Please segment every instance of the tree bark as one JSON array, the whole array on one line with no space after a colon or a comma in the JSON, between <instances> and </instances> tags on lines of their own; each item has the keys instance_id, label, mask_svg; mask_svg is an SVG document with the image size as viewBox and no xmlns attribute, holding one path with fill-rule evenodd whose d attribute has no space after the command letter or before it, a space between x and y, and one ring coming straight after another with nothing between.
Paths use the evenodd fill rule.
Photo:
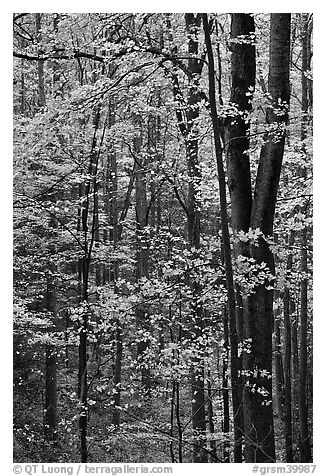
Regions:
<instances>
[{"instance_id":1,"label":"tree bark","mask_svg":"<svg viewBox=\"0 0 326 476\"><path fill-rule=\"evenodd\" d=\"M47 343L45 351L45 410L44 414L45 418L45 440L52 445L56 443L57 439L57 359L57 355L56 346L51 343ZM45 305L46 309L50 314L53 321L53 328L56 329L57 321L57 294L55 274L57 270L53 258L56 252L55 247L52 242L57 224L55 219L51 217L48 224L49 228L48 237L49 242L48 249L49 256L48 263L47 288L46 287ZM44 61L37 61L38 81L38 105L43 113L46 102L44 76ZM35 21L37 40L41 42L41 13L35 13ZM54 194L47 199L54 201L56 196Z\"/></svg>"},{"instance_id":2,"label":"tree bark","mask_svg":"<svg viewBox=\"0 0 326 476\"><path fill-rule=\"evenodd\" d=\"M249 340L251 346L250 353L245 352L244 363L244 370L247 376L244 391L245 452L246 462L275 462L275 452L272 395L272 340L273 318L273 290L267 290L267 282L257 286L254 293L250 295L248 300L249 306L245 318L245 328L244 337ZM290 33L291 14L271 14L270 37L269 91L273 101L272 105L267 108L266 114L267 125L275 127L276 132L267 135L261 153L256 181L254 198L251 216L251 228L260 230L264 236L272 236L275 208L285 142L285 133L284 128L288 119L288 110L290 94L289 79ZM266 263L269 270L274 274L274 263L273 256L265 239L261 237L258 246L251 246L250 253L257 264Z\"/></svg>"},{"instance_id":3,"label":"tree bark","mask_svg":"<svg viewBox=\"0 0 326 476\"><path fill-rule=\"evenodd\" d=\"M292 422L292 392L291 369L292 338L291 336L292 332L291 327L291 301L290 290L288 286L285 286L283 297L284 325L285 337L284 374L285 383L284 386L284 408L285 430L285 439L286 461L289 463L293 462L293 445ZM287 262L287 270L291 270L293 259L292 253L290 253ZM289 246L293 246L294 237L293 232L291 232L289 238Z\"/></svg>"},{"instance_id":4,"label":"tree bark","mask_svg":"<svg viewBox=\"0 0 326 476\"><path fill-rule=\"evenodd\" d=\"M226 308L223 312L223 329L224 343L222 367L222 387L223 409L223 417L222 430L225 435L228 435L230 431L230 422L229 399L229 381L227 373L228 373L229 347L229 339L228 316ZM229 441L226 441L223 446L223 460L226 464L230 462L230 445ZM230 437L226 436L227 440Z\"/></svg>"},{"instance_id":5,"label":"tree bark","mask_svg":"<svg viewBox=\"0 0 326 476\"><path fill-rule=\"evenodd\" d=\"M300 456L301 462L311 462L311 447L309 434L307 396L307 350L308 342L307 338L308 324L308 281L307 274L308 270L307 249L307 228L305 225L301 232L300 242L301 250L301 270L302 276L300 286L300 344L299 367L299 411L300 433ZM308 30L309 14L303 14L302 19L302 99L301 103L302 113L301 138L303 144L302 151L306 156L306 148L304 144L307 135L308 93L308 80L305 74L310 68L310 62L308 56L310 39L308 35ZM307 178L306 168L301 168L301 177L305 179ZM302 213L306 216L306 207L302 207Z\"/></svg>"},{"instance_id":6,"label":"tree bark","mask_svg":"<svg viewBox=\"0 0 326 476\"><path fill-rule=\"evenodd\" d=\"M231 222L234 233L242 230L246 233L249 229L252 205L252 197L249 152L250 140L249 136L250 128L249 113L251 109L251 100L255 85L255 75L256 71L254 38L252 37L255 31L254 18L248 14L232 14L231 21L231 87L230 104L236 106L236 116L229 118L225 121L225 144L227 164L227 172L231 203ZM240 241L234 245L236 256L248 254L245 243ZM242 335L241 312L237 321L239 337Z\"/></svg>"},{"instance_id":7,"label":"tree bark","mask_svg":"<svg viewBox=\"0 0 326 476\"><path fill-rule=\"evenodd\" d=\"M207 405L208 421L208 427L210 435L215 435L214 415L213 406L212 396L211 381L211 374L210 370L207 370L207 391L208 401ZM217 456L217 449L215 436L213 437L215 438L210 440L210 461L212 462L216 462L218 461Z\"/></svg>"},{"instance_id":8,"label":"tree bark","mask_svg":"<svg viewBox=\"0 0 326 476\"><path fill-rule=\"evenodd\" d=\"M256 58L254 42L255 27L253 15L241 14L231 14L231 86L230 105L236 107L236 115L229 118L224 122L225 132L225 144L228 182L231 205L231 225L235 236L239 231L248 232L250 225L250 221L252 206L252 196L249 151L250 143L250 119L249 114L252 108L251 101L255 86L256 64ZM244 307L245 303L239 286L235 286L236 300L236 317L238 344L243 342L243 335ZM235 240L234 245L235 258L242 256L249 256L248 243ZM242 435L244 434L243 419L242 391L243 383L241 378L239 386L239 399L240 403L238 424ZM241 353L238 365L241 373L243 364L242 365L243 354ZM239 453L236 461L241 462Z\"/></svg>"},{"instance_id":9,"label":"tree bark","mask_svg":"<svg viewBox=\"0 0 326 476\"><path fill-rule=\"evenodd\" d=\"M186 13L185 18L188 37L188 53L195 58L188 60L188 68L190 72L189 86L187 98L186 121L187 130L185 137L188 171L189 178L187 208L188 212L188 244L193 260L197 258L200 247L200 196L201 174L198 153L198 127L196 123L199 116L199 104L200 100L199 87L199 79L202 69L201 63L194 57L198 54L198 32L201 22L201 14ZM198 349L198 355L193 358L191 373L192 405L192 419L194 435L194 453L193 457L195 463L208 463L207 453L205 449L206 439L204 372L203 349ZM197 278L190 277L189 282L192 294L191 313L192 330L195 341L201 336L203 325L203 310L201 302L201 285Z\"/></svg>"},{"instance_id":10,"label":"tree bark","mask_svg":"<svg viewBox=\"0 0 326 476\"><path fill-rule=\"evenodd\" d=\"M135 183L136 209L137 245L136 258L137 262L136 267L136 279L139 284L142 278L148 278L149 274L148 257L148 240L146 227L147 225L147 212L148 208L147 191L146 160L141 158L142 136L140 124L139 136L135 138L134 142L135 158L136 162L135 167L135 172L136 176ZM149 341L145 334L149 331L149 322L148 322L146 305L142 302L136 308L136 313L137 327L140 334L140 340L137 348L137 352L141 368L141 376L142 386L145 394L149 395L151 388L151 378L148 360L146 354L149 347Z\"/></svg>"},{"instance_id":11,"label":"tree bark","mask_svg":"<svg viewBox=\"0 0 326 476\"><path fill-rule=\"evenodd\" d=\"M45 93L44 74L44 61L42 60L38 60L37 62L38 84L38 104L39 108L43 109L45 105L46 101ZM35 20L37 40L40 42L41 40L41 22L42 14L36 12L35 16ZM39 50L39 54L43 54L41 50Z\"/></svg>"},{"instance_id":12,"label":"tree bark","mask_svg":"<svg viewBox=\"0 0 326 476\"><path fill-rule=\"evenodd\" d=\"M89 166L88 167L87 181L84 188L83 205L81 212L80 222L81 232L83 243L83 253L78 266L80 272L81 284L81 293L80 300L84 307L79 330L79 350L78 373L78 394L80 405L79 426L81 463L87 462L88 455L87 442L88 418L88 387L87 383L88 343L89 301L89 285L91 257L95 239L96 223L95 205L94 198L97 186L96 181L98 167L99 153L97 141L97 134L100 122L100 106L94 110L93 117L94 132L92 141ZM93 198L93 207L91 207L92 203Z\"/></svg>"},{"instance_id":13,"label":"tree bark","mask_svg":"<svg viewBox=\"0 0 326 476\"><path fill-rule=\"evenodd\" d=\"M57 440L57 392L57 355L56 346L53 344L46 344L45 371L45 379L46 383L45 394L45 438L48 443L55 444ZM56 279L55 277L56 267L51 261L51 257L50 256L48 271L46 295L46 310L50 313L53 320L53 325L56 329L57 311L57 302Z\"/></svg>"},{"instance_id":14,"label":"tree bark","mask_svg":"<svg viewBox=\"0 0 326 476\"><path fill-rule=\"evenodd\" d=\"M280 322L281 316L279 313L274 320L274 347L273 351L274 355L275 382L275 393L276 399L275 403L276 414L282 424L284 417L284 381L283 362L281 340L281 333Z\"/></svg>"},{"instance_id":15,"label":"tree bark","mask_svg":"<svg viewBox=\"0 0 326 476\"><path fill-rule=\"evenodd\" d=\"M210 112L212 121L218 174L222 236L228 303L229 325L229 330L231 361L231 374L232 396L233 411L234 433L234 462L242 462L241 404L240 393L239 365L238 352L238 342L236 320L236 305L230 239L228 224L225 174L224 169L220 139L220 127L217 112L215 93L215 81L214 60L207 14L202 14L208 60L209 88Z\"/></svg>"}]
</instances>

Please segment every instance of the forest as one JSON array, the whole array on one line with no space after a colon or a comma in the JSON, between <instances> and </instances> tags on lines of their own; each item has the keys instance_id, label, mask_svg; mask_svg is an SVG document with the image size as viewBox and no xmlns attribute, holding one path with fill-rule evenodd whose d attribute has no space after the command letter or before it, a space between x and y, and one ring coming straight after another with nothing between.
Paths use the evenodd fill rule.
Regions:
<instances>
[{"instance_id":1,"label":"forest","mask_svg":"<svg viewBox=\"0 0 326 476\"><path fill-rule=\"evenodd\" d=\"M313 450L312 287L312 121L313 99L312 74L312 13L14 13L13 18L13 111L14 229L13 378L14 462L102 463L311 463Z\"/></svg>"}]
</instances>

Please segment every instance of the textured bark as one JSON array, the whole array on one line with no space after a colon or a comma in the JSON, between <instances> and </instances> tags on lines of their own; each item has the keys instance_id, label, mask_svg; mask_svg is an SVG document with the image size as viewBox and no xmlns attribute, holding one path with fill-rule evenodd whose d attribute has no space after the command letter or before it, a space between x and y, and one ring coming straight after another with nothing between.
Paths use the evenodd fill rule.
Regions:
<instances>
[{"instance_id":1,"label":"textured bark","mask_svg":"<svg viewBox=\"0 0 326 476\"><path fill-rule=\"evenodd\" d=\"M249 296L249 304L245 322L244 337L251 341L251 352L244 355L244 370L246 374L246 384L244 388L245 455L247 462L275 462L275 452L272 395L272 341L273 319L273 291L267 289L265 284L256 286L255 293ZM269 92L272 98L273 104L267 109L266 114L267 125L277 127L277 133L267 135L261 153L256 181L254 198L250 224L253 229L260 229L265 236L272 236L275 208L284 148L285 139L284 126L287 122L290 91L289 82L290 28L291 14L271 14L270 37ZM272 273L274 273L274 265L273 256L265 239L260 239L258 247L252 246L250 251L252 256L258 264L265 262ZM257 390L264 389L264 395Z\"/></svg>"},{"instance_id":2,"label":"textured bark","mask_svg":"<svg viewBox=\"0 0 326 476\"><path fill-rule=\"evenodd\" d=\"M230 348L231 360L231 374L232 396L233 411L234 433L234 462L242 462L242 437L241 428L242 424L241 411L240 384L239 374L238 343L236 320L236 305L231 252L230 237L228 225L226 190L225 176L220 139L220 127L218 119L215 94L215 82L214 61L208 21L207 14L202 14L209 69L209 89L210 111L212 121L214 138L215 152L217 164L220 202L220 211L223 247L228 303L229 327Z\"/></svg>"}]
</instances>

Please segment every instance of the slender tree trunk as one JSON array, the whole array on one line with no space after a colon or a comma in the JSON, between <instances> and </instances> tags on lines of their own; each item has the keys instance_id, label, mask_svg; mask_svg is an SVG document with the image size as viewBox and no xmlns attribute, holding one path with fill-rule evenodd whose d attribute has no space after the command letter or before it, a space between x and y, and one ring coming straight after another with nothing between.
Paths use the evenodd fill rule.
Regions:
<instances>
[{"instance_id":1,"label":"slender tree trunk","mask_svg":"<svg viewBox=\"0 0 326 476\"><path fill-rule=\"evenodd\" d=\"M51 444L56 443L57 439L57 357L56 345L52 344L46 344L45 377L46 384L45 395L45 440ZM56 329L57 311L57 302L56 279L55 277L56 267L51 261L51 256L49 262L46 296L46 310L50 313L53 320L53 325Z\"/></svg>"},{"instance_id":2,"label":"slender tree trunk","mask_svg":"<svg viewBox=\"0 0 326 476\"><path fill-rule=\"evenodd\" d=\"M103 238L105 243L110 246L113 251L113 257L109 262L105 264L102 270L102 275L103 283L110 283L116 293L116 283L119 273L119 264L116 255L120 239L118 223L118 187L117 154L114 148L113 139L108 145L109 149L107 159L105 178L104 209L109 225L108 229L104 229ZM121 399L121 380L123 341L123 328L118 315L114 319L115 327L115 352L113 376L114 386L113 399L112 424L116 426L120 426L120 419L121 413L120 409ZM108 128L112 127L115 123L116 107L116 97L110 97L108 115Z\"/></svg>"},{"instance_id":3,"label":"slender tree trunk","mask_svg":"<svg viewBox=\"0 0 326 476\"><path fill-rule=\"evenodd\" d=\"M291 299L289 287L287 285L284 290L283 300L284 316L285 347L284 364L284 377L285 381L284 390L284 408L285 430L285 438L286 460L289 463L293 462L293 446L292 423L292 393L291 370L292 337L291 336L291 311L290 307L291 303ZM287 263L287 270L291 271L293 259L292 253L290 253ZM289 247L293 245L294 236L292 231L289 237Z\"/></svg>"},{"instance_id":4,"label":"slender tree trunk","mask_svg":"<svg viewBox=\"0 0 326 476\"><path fill-rule=\"evenodd\" d=\"M87 450L87 411L88 413L87 404L87 363L88 359L87 354L88 319L89 321L88 310L88 289L89 267L89 263L87 258L82 259L82 301L85 307L83 313L82 320L80 324L79 337L79 350L78 373L78 394L80 403L79 426L80 444L81 462L83 463L87 462L88 453Z\"/></svg>"},{"instance_id":5,"label":"slender tree trunk","mask_svg":"<svg viewBox=\"0 0 326 476\"><path fill-rule=\"evenodd\" d=\"M281 336L280 321L281 317L279 313L274 320L274 357L275 379L275 384L276 404L275 406L276 410L276 414L282 423L284 419L284 383L283 362L282 355Z\"/></svg>"},{"instance_id":6,"label":"slender tree trunk","mask_svg":"<svg viewBox=\"0 0 326 476\"><path fill-rule=\"evenodd\" d=\"M185 20L188 37L188 48L189 56L194 56L188 60L189 82L186 103L180 90L177 74L172 74L174 99L177 103L186 107L177 106L176 115L180 131L185 141L189 181L187 206L183 205L187 215L188 246L192 254L192 259L196 259L200 246L200 197L201 175L198 153L198 129L197 122L199 115L199 105L201 98L199 88L199 80L202 69L202 64L196 57L198 53L198 32L201 22L201 14L185 13ZM190 375L191 381L192 409L192 422L194 438L193 461L197 463L208 463L207 451L205 450L206 438L204 371L204 362L203 355L204 349L200 348L193 359ZM203 312L201 301L201 283L190 275L189 282L191 293L191 312L190 316L192 339L196 343L201 336L203 324L202 320Z\"/></svg>"},{"instance_id":7,"label":"slender tree trunk","mask_svg":"<svg viewBox=\"0 0 326 476\"><path fill-rule=\"evenodd\" d=\"M88 395L87 374L88 352L89 294L89 290L90 266L93 246L95 241L96 224L95 199L97 185L96 181L98 165L99 155L97 136L100 120L100 106L94 110L93 122L94 132L91 147L91 151L86 184L84 188L83 207L81 211L81 216L80 221L83 244L83 255L80 259L79 267L81 272L81 302L84 308L79 330L79 351L78 374L78 394L80 403L79 426L80 445L81 463L87 462L88 455L87 442L88 418Z\"/></svg>"},{"instance_id":8,"label":"slender tree trunk","mask_svg":"<svg viewBox=\"0 0 326 476\"><path fill-rule=\"evenodd\" d=\"M45 438L47 442L53 445L57 440L57 353L56 346L51 343L47 343L45 351L45 410L44 414L45 418ZM57 320L57 298L56 279L55 274L57 270L55 263L53 261L53 256L56 252L55 246L51 242L55 233L55 229L57 225L55 219L51 218L48 225L49 229L48 238L49 242L48 249L49 256L48 265L48 270L46 294L45 305L46 309L50 313L53 320L53 326L56 330ZM38 106L43 112L46 102L44 76L44 61L37 61L38 81ZM41 14L36 12L35 17L36 33L38 41L41 41ZM56 196L54 194L47 199L54 201Z\"/></svg>"},{"instance_id":9,"label":"slender tree trunk","mask_svg":"<svg viewBox=\"0 0 326 476\"><path fill-rule=\"evenodd\" d=\"M311 462L311 451L309 434L308 419L307 392L307 344L308 314L308 300L307 296L308 292L308 279L303 277L301 281L300 312L300 343L299 366L299 408L300 430L300 462ZM307 234L306 230L301 230L301 269L304 276L305 276L307 272L307 253L306 249L307 243Z\"/></svg>"},{"instance_id":10,"label":"slender tree trunk","mask_svg":"<svg viewBox=\"0 0 326 476\"><path fill-rule=\"evenodd\" d=\"M173 378L172 385L171 408L170 411L170 435L171 439L170 444L170 448L171 462L174 463L176 462L174 452L174 446L173 442L174 438L174 414L175 400L176 386L176 382Z\"/></svg>"},{"instance_id":11,"label":"slender tree trunk","mask_svg":"<svg viewBox=\"0 0 326 476\"><path fill-rule=\"evenodd\" d=\"M298 428L299 424L299 401L298 403L299 395L299 346L298 339L299 331L298 327L299 319L299 314L298 316L299 309L297 300L290 299L291 332L292 356L292 373L293 389L292 393L293 405L293 416L294 438L294 448L300 448L300 429Z\"/></svg>"},{"instance_id":12,"label":"slender tree trunk","mask_svg":"<svg viewBox=\"0 0 326 476\"><path fill-rule=\"evenodd\" d=\"M225 309L223 313L223 326L224 342L222 376L222 387L223 409L223 414L222 431L226 435L227 440L223 446L223 460L226 464L230 462L230 444L228 440L229 439L230 425L229 397L229 385L228 372L229 350L229 333L228 318L227 309Z\"/></svg>"},{"instance_id":13,"label":"slender tree trunk","mask_svg":"<svg viewBox=\"0 0 326 476\"><path fill-rule=\"evenodd\" d=\"M38 83L38 104L41 109L43 109L45 105L46 99L45 95L44 72L44 61L40 60L37 61ZM41 41L41 22L42 14L36 12L35 16L35 20L37 36L38 41ZM42 53L41 49L38 53Z\"/></svg>"},{"instance_id":14,"label":"slender tree trunk","mask_svg":"<svg viewBox=\"0 0 326 476\"><path fill-rule=\"evenodd\" d=\"M208 412L208 427L210 435L214 435L215 433L215 429L213 417L214 417L213 404L212 398L211 379L211 374L210 370L207 370L207 386L208 402L207 406ZM210 440L210 461L212 462L216 462L218 461L217 456L217 448L216 443L215 436L213 437L215 438Z\"/></svg>"},{"instance_id":15,"label":"slender tree trunk","mask_svg":"<svg viewBox=\"0 0 326 476\"><path fill-rule=\"evenodd\" d=\"M187 208L188 212L188 244L195 260L200 247L200 197L201 175L198 153L198 127L196 123L199 116L199 105L200 99L198 87L202 66L196 58L188 60L188 67L191 75L187 99L186 121L187 129L185 137L189 179ZM208 463L207 453L204 449L206 442L205 400L204 379L204 360L202 355L205 349L198 349L198 353L193 359L191 374L192 404L192 419L194 435L194 463ZM201 285L198 280L191 277L189 281L192 295L192 303L191 320L193 324L191 332L195 334L195 341L201 337L203 325L203 310L201 302ZM186 13L185 17L188 36L188 51L190 55L198 55L198 32L201 21L201 14Z\"/></svg>"},{"instance_id":16,"label":"slender tree trunk","mask_svg":"<svg viewBox=\"0 0 326 476\"><path fill-rule=\"evenodd\" d=\"M220 127L217 112L215 93L215 82L214 61L208 21L207 14L202 14L207 52L208 59L209 83L209 90L210 110L213 128L215 151L217 163L220 203L220 210L224 258L228 303L229 325L229 330L231 361L231 374L232 396L233 411L234 433L234 462L242 462L242 436L241 429L242 425L239 370L238 347L238 343L236 319L236 305L230 239L228 224L225 174L222 156L222 150L220 140Z\"/></svg>"},{"instance_id":17,"label":"slender tree trunk","mask_svg":"<svg viewBox=\"0 0 326 476\"><path fill-rule=\"evenodd\" d=\"M140 127L139 136L135 138L134 142L135 158L136 162L135 167L135 172L136 176L135 183L137 232L136 271L136 279L138 283L143 278L148 278L149 274L148 263L148 254L147 219L148 202L147 197L147 187L146 164L146 160L142 159L140 154L142 146L142 142L141 125ZM149 324L147 316L147 308L144 303L140 303L136 309L137 330L141 333L141 339L138 345L137 352L141 367L141 374L142 386L145 393L149 395L151 388L151 377L148 358L147 357L147 349L149 349L149 341L145 334L149 331Z\"/></svg>"},{"instance_id":18,"label":"slender tree trunk","mask_svg":"<svg viewBox=\"0 0 326 476\"><path fill-rule=\"evenodd\" d=\"M181 420L180 403L180 383L178 379L176 382L176 401L175 410L177 426L178 434L178 453L179 463L182 463L183 459L183 429ZM178 330L179 330L178 335L178 343L180 343L182 338L182 327L179 323ZM179 312L180 322L182 321L182 302L180 296L179 308ZM180 363L180 354L178 349L176 353L177 355L177 359L176 364L179 365Z\"/></svg>"},{"instance_id":19,"label":"slender tree trunk","mask_svg":"<svg viewBox=\"0 0 326 476\"><path fill-rule=\"evenodd\" d=\"M299 368L299 410L300 432L300 456L301 462L311 462L311 447L309 434L308 417L307 392L307 348L308 344L307 340L308 322L308 284L307 273L308 269L307 252L307 229L305 226L301 232L300 242L301 248L301 269L302 275L300 287L300 345ZM301 106L302 108L302 116L301 139L303 143L307 136L308 93L308 80L305 73L310 69L308 54L310 40L308 36L308 24L309 14L303 14L302 19L302 98ZM306 169L302 167L301 174L304 180L307 178ZM303 206L302 212L305 216L307 210ZM304 144L302 153L306 152Z\"/></svg>"}]
</instances>

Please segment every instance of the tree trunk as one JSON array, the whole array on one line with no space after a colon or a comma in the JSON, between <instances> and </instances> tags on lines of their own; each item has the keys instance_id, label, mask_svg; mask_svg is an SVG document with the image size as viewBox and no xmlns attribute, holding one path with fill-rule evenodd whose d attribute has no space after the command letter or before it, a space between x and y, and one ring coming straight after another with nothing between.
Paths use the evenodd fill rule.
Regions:
<instances>
[{"instance_id":1,"label":"tree trunk","mask_svg":"<svg viewBox=\"0 0 326 476\"><path fill-rule=\"evenodd\" d=\"M257 286L254 293L249 296L248 312L245 317L245 332L244 336L251 344L250 353L245 352L244 367L247 378L244 393L245 448L246 462L275 462L275 452L272 395L272 340L273 318L273 291L268 289L268 281L265 283ZM266 111L267 126L274 126L276 130L275 134L271 133L265 137L265 143L262 148L256 180L255 191L251 217L251 228L260 230L264 236L272 236L275 208L284 149L285 138L284 127L287 122L290 92L289 81L290 29L291 14L271 14L270 41L269 88L273 103ZM261 238L257 247L251 246L251 255L258 265L266 263L269 270L274 274L274 263L273 256L265 239Z\"/></svg>"},{"instance_id":2,"label":"tree trunk","mask_svg":"<svg viewBox=\"0 0 326 476\"><path fill-rule=\"evenodd\" d=\"M230 105L235 105L237 109L235 117L228 118L225 122L225 147L226 151L228 183L231 202L231 223L234 235L241 231L246 233L249 229L252 206L252 197L249 152L250 142L250 121L251 101L255 86L256 65L255 58L254 34L255 30L254 18L248 14L231 14L231 86ZM244 304L241 289L236 285L236 315L238 344L243 342L243 308ZM241 256L249 256L248 243L239 240L234 242L234 250L235 258ZM244 434L243 419L243 405L240 403L238 424L242 435ZM239 388L240 395L239 399L242 403L242 393L243 383L241 378ZM239 370L241 373L242 365L243 354L241 353L239 360ZM236 462L241 462L239 448Z\"/></svg>"},{"instance_id":3,"label":"tree trunk","mask_svg":"<svg viewBox=\"0 0 326 476\"><path fill-rule=\"evenodd\" d=\"M57 355L56 346L53 344L46 344L45 377L46 382L45 395L45 440L51 444L54 444L57 440ZM50 262L51 258L50 256L48 271L46 297L46 310L50 313L53 320L53 327L56 328L57 312L57 297L55 271L56 273L56 266Z\"/></svg>"},{"instance_id":4,"label":"tree trunk","mask_svg":"<svg viewBox=\"0 0 326 476\"><path fill-rule=\"evenodd\" d=\"M37 61L38 83L38 105L40 109L43 109L45 105L46 101L45 93L44 74L44 61L40 60ZM36 12L35 16L35 20L37 39L39 41L41 41L41 22L42 14ZM42 54L42 50L39 50L39 53Z\"/></svg>"},{"instance_id":5,"label":"tree trunk","mask_svg":"<svg viewBox=\"0 0 326 476\"><path fill-rule=\"evenodd\" d=\"M140 155L142 144L141 124L140 127L139 136L135 138L134 142L135 158L136 162L135 167L135 171L136 177L135 181L136 209L137 245L136 258L137 262L136 267L136 279L139 284L142 278L148 278L148 240L146 227L147 225L147 212L148 208L147 193L146 160L142 159ZM149 341L146 335L149 329L149 322L148 322L146 305L142 301L136 308L137 329L140 334L140 339L137 349L138 358L140 362L141 370L141 379L144 392L148 395L151 389L151 376L146 352L149 347Z\"/></svg>"},{"instance_id":6,"label":"tree trunk","mask_svg":"<svg viewBox=\"0 0 326 476\"><path fill-rule=\"evenodd\" d=\"M252 203L252 197L249 154L250 139L248 135L250 131L249 113L251 109L251 98L254 91L256 66L255 61L255 49L252 36L255 30L254 19L250 14L232 14L231 21L231 88L230 103L237 107L236 117L228 118L225 122L225 145L226 151L228 183L231 201L231 224L235 233L241 230L245 232L249 231ZM235 256L248 255L247 247L244 242L240 241L234 244ZM237 324L239 339L242 334L242 316L241 309L237 308ZM252 43L248 42L248 37L252 39ZM242 37L246 40L241 42ZM236 42L232 43L233 38Z\"/></svg>"},{"instance_id":7,"label":"tree trunk","mask_svg":"<svg viewBox=\"0 0 326 476\"><path fill-rule=\"evenodd\" d=\"M214 419L213 421L214 415L212 398L211 379L211 374L210 370L207 370L207 389L208 401L207 406L208 412L208 426L209 432L211 436L216 434L215 433ZM214 439L210 439L210 461L212 462L216 462L218 461L217 456L217 449L215 435L214 437Z\"/></svg>"},{"instance_id":8,"label":"tree trunk","mask_svg":"<svg viewBox=\"0 0 326 476\"><path fill-rule=\"evenodd\" d=\"M45 438L47 442L53 445L57 440L57 355L56 346L51 343L47 343L45 351L45 409L44 413L45 419ZM52 243L54 231L57 225L55 219L51 217L48 224L49 228L48 237L49 242L48 249L49 256L48 263L48 270L46 294L45 305L46 309L51 315L53 322L53 328L56 329L57 319L57 294L55 274L57 270L52 258L56 251L55 247ZM38 81L38 106L43 112L46 102L44 76L44 61L37 61ZM35 13L35 21L37 40L41 42L41 13ZM55 195L48 196L49 201L55 201Z\"/></svg>"},{"instance_id":9,"label":"tree trunk","mask_svg":"<svg viewBox=\"0 0 326 476\"><path fill-rule=\"evenodd\" d=\"M197 258L200 247L200 196L201 174L198 153L198 128L196 121L199 116L199 107L200 97L198 88L202 65L196 58L188 60L188 68L190 72L189 87L187 99L186 119L187 131L185 138L189 180L187 205L188 215L188 245L194 260ZM197 355L193 357L191 373L192 405L192 419L194 435L194 463L208 463L207 452L204 448L206 443L205 398L204 381L204 360L202 356L204 349L199 349ZM197 279L190 277L189 282L192 295L192 305L191 317L192 327L191 331L194 335L195 343L201 337L203 325L203 310L201 302L201 286ZM187 13L185 17L188 39L188 52L190 56L198 54L198 32L202 18L199 14Z\"/></svg>"},{"instance_id":10,"label":"tree trunk","mask_svg":"<svg viewBox=\"0 0 326 476\"><path fill-rule=\"evenodd\" d=\"M274 320L274 358L275 380L275 389L276 403L275 407L277 416L282 424L284 417L284 383L283 360L282 355L281 336L280 321L281 317L279 313Z\"/></svg>"},{"instance_id":11,"label":"tree trunk","mask_svg":"<svg viewBox=\"0 0 326 476\"><path fill-rule=\"evenodd\" d=\"M84 189L83 206L81 212L80 224L83 243L83 255L80 259L78 267L81 273L81 293L80 300L84 307L79 330L79 350L78 373L78 395L80 403L79 426L80 445L81 463L87 462L88 455L87 442L88 416L88 388L87 383L88 343L89 301L89 279L92 251L95 239L96 225L95 203L94 200L97 187L96 179L97 175L99 155L97 140L97 132L99 128L100 118L100 106L94 110L93 122L94 128L94 133L92 141L90 159L87 176L87 181ZM93 208L91 206L93 198Z\"/></svg>"},{"instance_id":12,"label":"tree trunk","mask_svg":"<svg viewBox=\"0 0 326 476\"><path fill-rule=\"evenodd\" d=\"M232 396L233 411L234 433L234 462L242 462L242 436L241 429L242 425L239 370L238 347L238 342L236 320L236 308L235 293L229 230L228 225L226 190L225 176L220 139L220 127L217 112L215 93L215 82L214 61L207 14L202 14L207 52L208 59L210 112L213 126L214 141L217 164L220 202L220 209L222 236L228 303L229 325L229 330L231 361L231 374Z\"/></svg>"},{"instance_id":13,"label":"tree trunk","mask_svg":"<svg viewBox=\"0 0 326 476\"><path fill-rule=\"evenodd\" d=\"M307 274L308 270L307 253L307 227L305 226L301 231L300 243L301 247L301 269L302 275L300 287L300 345L299 368L299 410L300 432L300 458L301 462L311 462L311 448L308 423L307 388L307 349L308 311L308 283ZM302 148L305 155L306 151L304 141L307 136L308 92L308 80L305 74L310 68L310 65L308 56L310 39L308 36L308 30L309 14L303 14L302 19L302 103L301 101L302 115L301 138L303 144ZM301 175L303 179L307 179L306 168L301 168ZM306 214L306 207L302 207L301 213Z\"/></svg>"},{"instance_id":14,"label":"tree trunk","mask_svg":"<svg viewBox=\"0 0 326 476\"><path fill-rule=\"evenodd\" d=\"M300 429L296 426L299 425L299 401L298 403L299 395L299 348L298 337L299 331L298 327L299 319L298 312L299 314L299 307L297 301L290 299L291 332L292 360L292 375L293 387L292 391L293 409L294 444L294 448L300 448Z\"/></svg>"},{"instance_id":15,"label":"tree trunk","mask_svg":"<svg viewBox=\"0 0 326 476\"><path fill-rule=\"evenodd\" d=\"M228 373L229 347L229 339L228 318L227 309L225 309L223 313L223 326L224 342L222 376L222 387L223 409L223 416L222 431L226 435L227 440L223 445L223 460L226 464L230 462L230 444L228 440L229 439L230 425L229 398L229 381L227 373Z\"/></svg>"},{"instance_id":16,"label":"tree trunk","mask_svg":"<svg viewBox=\"0 0 326 476\"><path fill-rule=\"evenodd\" d=\"M292 337L291 324L291 299L289 287L287 285L284 290L283 300L284 316L285 345L284 366L284 377L285 381L284 390L284 408L285 430L285 440L286 460L289 464L293 462L293 446L292 423L292 393L291 370ZM287 270L291 271L293 259L292 253L290 253L287 263ZM289 238L289 247L293 245L294 237L293 232L291 232Z\"/></svg>"}]
</instances>

